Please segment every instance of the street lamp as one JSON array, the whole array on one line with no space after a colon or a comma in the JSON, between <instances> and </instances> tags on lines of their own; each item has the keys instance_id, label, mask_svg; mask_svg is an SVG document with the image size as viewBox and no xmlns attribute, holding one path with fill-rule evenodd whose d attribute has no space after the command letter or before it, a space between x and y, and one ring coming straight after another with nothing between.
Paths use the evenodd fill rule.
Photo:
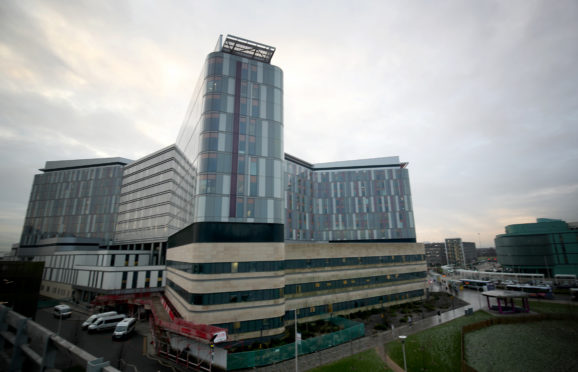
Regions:
<instances>
[{"instance_id":1,"label":"street lamp","mask_svg":"<svg viewBox=\"0 0 578 372\"><path fill-rule=\"evenodd\" d=\"M403 335L399 335L401 336L398 336L402 343L402 348L404 364L404 371L407 372L406 354L405 351L405 341L407 337L408 336Z\"/></svg>"},{"instance_id":2,"label":"street lamp","mask_svg":"<svg viewBox=\"0 0 578 372\"><path fill-rule=\"evenodd\" d=\"M60 332L61 328L62 316L63 318L62 314L59 314L59 319L58 324L57 335L60 336Z\"/></svg>"}]
</instances>

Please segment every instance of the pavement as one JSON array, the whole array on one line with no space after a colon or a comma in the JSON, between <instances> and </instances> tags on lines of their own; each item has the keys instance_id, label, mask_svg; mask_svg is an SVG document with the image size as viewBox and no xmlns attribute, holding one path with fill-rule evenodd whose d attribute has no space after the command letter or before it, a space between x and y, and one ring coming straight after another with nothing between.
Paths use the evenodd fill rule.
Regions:
<instances>
[{"instance_id":1,"label":"pavement","mask_svg":"<svg viewBox=\"0 0 578 372\"><path fill-rule=\"evenodd\" d=\"M398 335L411 335L453 320L465 316L468 309L479 310L487 310L487 303L485 297L479 292L472 290L462 290L457 293L456 297L468 303L468 305L445 311L441 315L413 321L411 325L407 324L394 329L358 339L346 344L341 345L312 354L303 355L299 357L300 370L306 370L321 365L326 364L368 349L375 348L378 354L391 369L397 372L404 371L401 367L395 364L385 353L383 349L384 344L398 339ZM152 359L155 353L154 346L152 342L152 332L148 321L138 321L135 332L143 337L148 351L147 358ZM262 371L295 371L294 359L273 365L256 369ZM88 316L93 313L85 307L70 303L71 308L78 313ZM434 283L429 286L430 292L445 292L445 285Z\"/></svg>"},{"instance_id":2,"label":"pavement","mask_svg":"<svg viewBox=\"0 0 578 372\"><path fill-rule=\"evenodd\" d=\"M36 322L53 332L57 333L62 337L96 358L101 357L110 362L110 365L123 371L154 372L160 371L165 372L174 371L166 361L157 359L151 352L150 338L142 335L148 333L148 321L137 321L137 331L127 339L119 340L112 340L111 331L106 332L90 333L80 328L80 324L90 315L86 311L80 312L73 310L72 317L61 320L52 317L52 312L49 308L38 310L36 314ZM66 363L66 359L62 359L62 363ZM72 366L64 365L66 369Z\"/></svg>"}]
</instances>

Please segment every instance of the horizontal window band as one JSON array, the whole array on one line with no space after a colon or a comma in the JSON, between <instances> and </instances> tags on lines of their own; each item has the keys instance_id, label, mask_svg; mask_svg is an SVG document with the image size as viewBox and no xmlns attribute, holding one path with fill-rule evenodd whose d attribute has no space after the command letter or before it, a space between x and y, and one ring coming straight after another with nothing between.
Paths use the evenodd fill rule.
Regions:
<instances>
[{"instance_id":1,"label":"horizontal window band","mask_svg":"<svg viewBox=\"0 0 578 372\"><path fill-rule=\"evenodd\" d=\"M284 224L252 223L214 222L197 222L186 227L177 233L172 235L168 239L168 248L172 248L194 243L206 243L229 242L235 243L250 242L284 242Z\"/></svg>"},{"instance_id":2,"label":"horizontal window band","mask_svg":"<svg viewBox=\"0 0 578 372\"><path fill-rule=\"evenodd\" d=\"M167 267L193 274L214 274L248 272L261 272L285 270L294 270L314 268L324 268L350 266L358 266L417 263L425 261L425 255L421 254L414 255L394 255L362 257L335 258L305 259L278 261L225 262L199 263L195 263L167 260L166 263Z\"/></svg>"}]
</instances>

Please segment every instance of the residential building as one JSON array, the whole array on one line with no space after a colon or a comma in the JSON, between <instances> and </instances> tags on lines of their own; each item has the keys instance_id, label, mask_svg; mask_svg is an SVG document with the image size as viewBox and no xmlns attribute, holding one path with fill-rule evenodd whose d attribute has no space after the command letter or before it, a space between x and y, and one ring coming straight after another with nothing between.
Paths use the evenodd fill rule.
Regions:
<instances>
[{"instance_id":1,"label":"residential building","mask_svg":"<svg viewBox=\"0 0 578 372\"><path fill-rule=\"evenodd\" d=\"M449 238L445 240L445 252L447 259L448 264L458 267L464 267L465 265L464 255L461 238Z\"/></svg>"},{"instance_id":2,"label":"residential building","mask_svg":"<svg viewBox=\"0 0 578 372\"><path fill-rule=\"evenodd\" d=\"M447 257L445 251L445 243L424 243L425 252L426 260L428 267L438 266L442 266L447 265Z\"/></svg>"},{"instance_id":3,"label":"residential building","mask_svg":"<svg viewBox=\"0 0 578 372\"><path fill-rule=\"evenodd\" d=\"M476 262L477 258L477 254L476 245L474 242L462 242L463 249L464 255L464 260L466 265L471 265L471 264Z\"/></svg>"}]
</instances>

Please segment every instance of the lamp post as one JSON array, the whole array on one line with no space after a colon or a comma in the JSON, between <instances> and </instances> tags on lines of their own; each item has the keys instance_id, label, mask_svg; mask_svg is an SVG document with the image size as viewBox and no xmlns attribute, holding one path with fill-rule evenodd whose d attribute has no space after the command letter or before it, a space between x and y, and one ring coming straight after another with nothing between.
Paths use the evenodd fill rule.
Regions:
<instances>
[{"instance_id":1,"label":"lamp post","mask_svg":"<svg viewBox=\"0 0 578 372\"><path fill-rule=\"evenodd\" d=\"M295 356L295 371L298 372L299 372L298 363L298 345L301 341L301 336L298 332L297 323L297 309L295 309Z\"/></svg>"},{"instance_id":2,"label":"lamp post","mask_svg":"<svg viewBox=\"0 0 578 372\"><path fill-rule=\"evenodd\" d=\"M407 337L408 336L402 335L400 335L399 338L401 340L402 344L402 348L404 364L404 371L407 372L406 354L405 351L405 341Z\"/></svg>"},{"instance_id":3,"label":"lamp post","mask_svg":"<svg viewBox=\"0 0 578 372\"><path fill-rule=\"evenodd\" d=\"M58 325L57 334L59 337L60 333L62 318L62 314L59 314L59 318Z\"/></svg>"}]
</instances>

